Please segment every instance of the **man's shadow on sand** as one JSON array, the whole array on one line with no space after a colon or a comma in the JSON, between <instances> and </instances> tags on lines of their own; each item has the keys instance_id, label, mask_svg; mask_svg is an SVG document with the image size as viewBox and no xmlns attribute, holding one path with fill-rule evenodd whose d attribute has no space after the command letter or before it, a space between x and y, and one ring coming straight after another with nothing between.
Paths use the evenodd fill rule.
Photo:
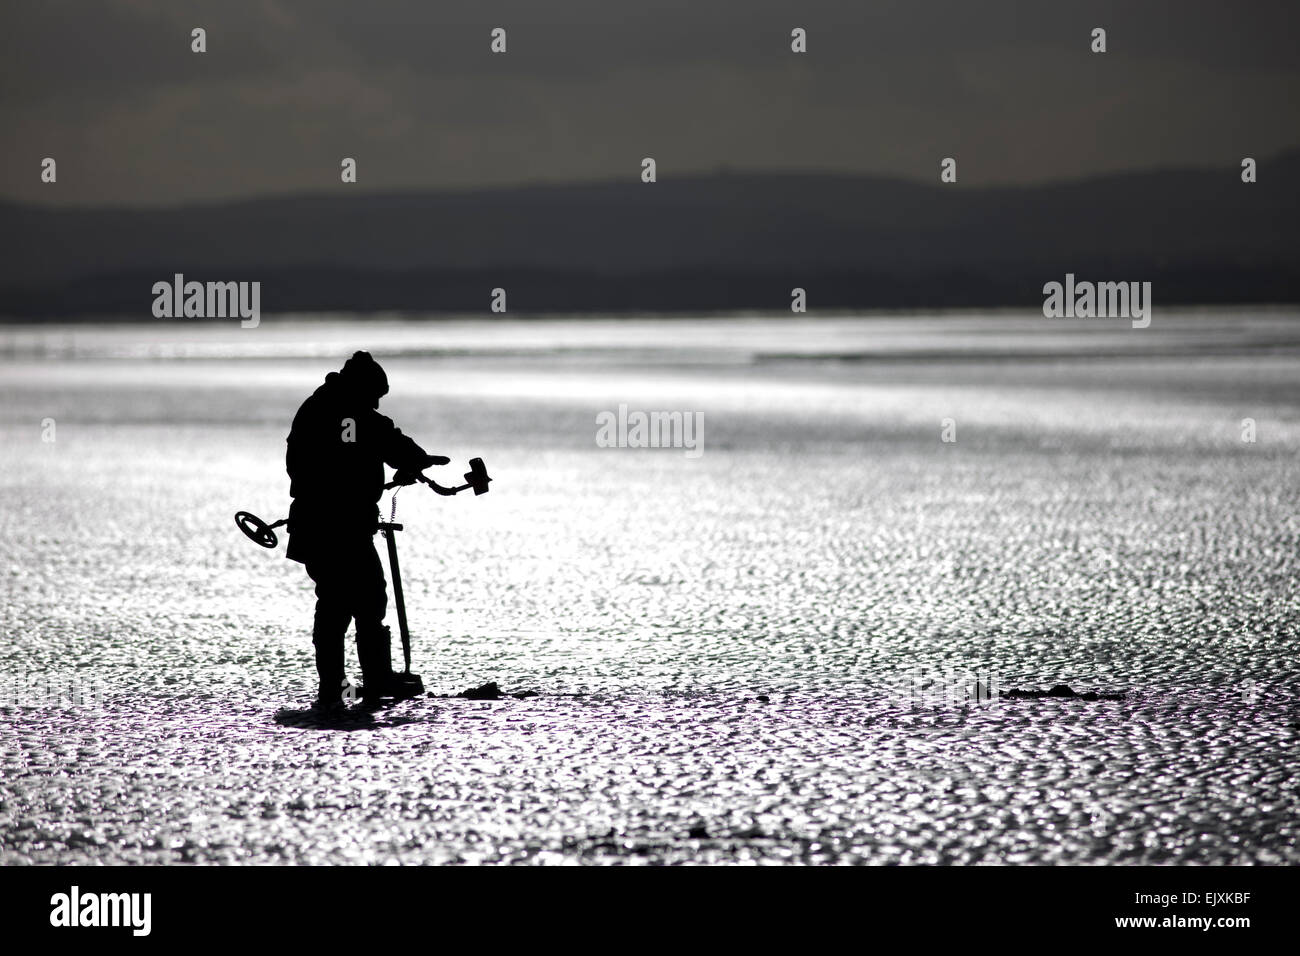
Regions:
<instances>
[{"instance_id":1,"label":"man's shadow on sand","mask_svg":"<svg viewBox=\"0 0 1300 956\"><path fill-rule=\"evenodd\" d=\"M280 726L309 730L353 731L374 730L421 722L421 718L413 715L387 713L384 709L351 708L335 713L325 713L310 707L303 709L284 708L277 711L272 719Z\"/></svg>"},{"instance_id":2,"label":"man's shadow on sand","mask_svg":"<svg viewBox=\"0 0 1300 956\"><path fill-rule=\"evenodd\" d=\"M394 713L388 708L396 704L378 707L357 706L332 712L324 712L312 707L301 709L282 708L275 713L273 720L277 725L301 729L354 731L361 730L373 730L424 722L429 718L409 713ZM457 694L426 694L423 699L449 700L453 699L486 700L524 699L541 696L535 690L510 693L502 692L495 681L477 687L468 689Z\"/></svg>"},{"instance_id":3,"label":"man's shadow on sand","mask_svg":"<svg viewBox=\"0 0 1300 956\"><path fill-rule=\"evenodd\" d=\"M322 712L313 708L299 709L280 709L274 716L275 724L301 729L353 731L379 729L431 721L429 713L393 712L387 708L395 706L397 702L376 708L358 706L331 713ZM995 693L998 698L1010 701L1061 699L1089 702L1103 702L1123 700L1129 695L1124 691L1105 692L1097 690L1078 692L1065 684L1057 684L1048 689L1008 688ZM518 700L544 696L548 698L575 698L585 695L548 693L543 695L536 691L503 692L494 681L456 694L427 694L413 700L472 700L485 701ZM768 695L759 695L751 700L768 703Z\"/></svg>"}]
</instances>

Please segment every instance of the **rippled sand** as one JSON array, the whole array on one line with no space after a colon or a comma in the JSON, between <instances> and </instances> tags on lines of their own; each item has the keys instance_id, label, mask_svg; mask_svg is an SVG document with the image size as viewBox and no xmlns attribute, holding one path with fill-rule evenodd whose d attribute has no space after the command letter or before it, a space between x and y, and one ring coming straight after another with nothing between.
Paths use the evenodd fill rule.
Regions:
<instances>
[{"instance_id":1,"label":"rippled sand","mask_svg":"<svg viewBox=\"0 0 1300 956\"><path fill-rule=\"evenodd\" d=\"M705 324L714 337L671 351L680 325L660 324L661 352L623 352L583 323L555 324L564 347L490 354L470 341L442 355L436 326L268 328L285 344L258 358L225 358L183 327L166 333L190 359L150 359L138 332L101 333L74 356L0 360L0 626L0 863L466 862L1299 863L1296 460L1300 445L1300 335L1273 317L1266 343L1221 320L1210 338L1226 358L1177 347L1136 356L1006 360L1015 338L979 319L929 323L892 356L863 355L899 327L848 323L822 344L796 323L764 325L762 355L744 350L745 329ZM375 339L394 344L386 411L434 452L484 457L496 481L489 496L441 499L413 487L399 496L402 560L417 666L431 692L447 695L489 680L540 696L491 702L427 697L326 729L303 714L313 692L310 585L300 567L245 540L232 523L239 508L277 519L288 508L282 444L292 412L327 368L303 354L325 339L340 351ZM595 448L596 413L618 407L704 412L704 454ZM978 704L902 694L912 674L991 675L1004 687L1124 690L1120 701L1022 700ZM1203 342L1205 325L1156 320L1157 333ZM971 358L982 336L997 336L996 357ZM940 442L941 419L955 419L957 442ZM1241 442L1241 419L1255 419L1258 441ZM56 441L41 442L43 419L55 420Z\"/></svg>"}]
</instances>

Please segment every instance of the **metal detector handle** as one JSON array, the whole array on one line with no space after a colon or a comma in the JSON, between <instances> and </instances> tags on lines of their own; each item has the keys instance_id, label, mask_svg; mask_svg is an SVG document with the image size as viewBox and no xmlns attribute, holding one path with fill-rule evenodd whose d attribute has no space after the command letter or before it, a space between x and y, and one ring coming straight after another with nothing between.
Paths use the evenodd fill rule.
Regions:
<instances>
[{"instance_id":1,"label":"metal detector handle","mask_svg":"<svg viewBox=\"0 0 1300 956\"><path fill-rule=\"evenodd\" d=\"M440 495L449 496L456 494L460 490L464 488L450 489L440 485L422 474L416 475L416 481L424 483ZM390 490L401 485L395 480L384 485L384 490Z\"/></svg>"},{"instance_id":2,"label":"metal detector handle","mask_svg":"<svg viewBox=\"0 0 1300 956\"><path fill-rule=\"evenodd\" d=\"M439 484L421 473L417 473L416 480L425 484L436 493L443 496L452 496L462 491L472 489L475 495L480 495L486 493L492 480L488 474L481 458L474 458L470 460L470 471L464 474L465 484L450 488ZM395 480L384 485L384 489L388 490L398 486L399 482Z\"/></svg>"},{"instance_id":3,"label":"metal detector handle","mask_svg":"<svg viewBox=\"0 0 1300 956\"><path fill-rule=\"evenodd\" d=\"M443 486L421 474L417 478L436 493L442 496L453 496L463 488L448 488Z\"/></svg>"}]
</instances>

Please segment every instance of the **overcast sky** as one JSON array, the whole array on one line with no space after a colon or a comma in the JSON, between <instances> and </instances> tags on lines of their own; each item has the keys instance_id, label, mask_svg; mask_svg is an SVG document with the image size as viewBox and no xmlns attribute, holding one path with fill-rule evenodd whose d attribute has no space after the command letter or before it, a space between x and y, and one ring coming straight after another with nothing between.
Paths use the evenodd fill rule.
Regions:
<instances>
[{"instance_id":1,"label":"overcast sky","mask_svg":"<svg viewBox=\"0 0 1300 956\"><path fill-rule=\"evenodd\" d=\"M446 188L639 176L641 157L654 156L661 177L716 170L827 170L937 180L940 158L954 156L961 183L1023 183L1161 166L1236 166L1244 155L1265 159L1300 144L1300 60L1295 51L1300 2L1246 2L886 0L303 0L6 0L0 10L0 196L58 203L161 204L340 188L339 160L357 158L360 189ZM40 160L58 160L58 184L40 184ZM190 29L207 29L208 53L190 53ZM1107 29L1108 53L1089 52L1093 27ZM507 29L508 53L492 55L489 32ZM808 53L790 52L792 28L808 30Z\"/></svg>"}]
</instances>

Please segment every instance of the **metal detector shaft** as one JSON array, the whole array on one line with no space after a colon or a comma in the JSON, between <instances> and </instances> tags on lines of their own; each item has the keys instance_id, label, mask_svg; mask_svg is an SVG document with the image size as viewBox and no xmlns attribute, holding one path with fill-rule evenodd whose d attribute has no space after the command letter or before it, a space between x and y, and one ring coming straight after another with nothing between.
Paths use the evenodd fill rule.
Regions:
<instances>
[{"instance_id":1,"label":"metal detector shaft","mask_svg":"<svg viewBox=\"0 0 1300 956\"><path fill-rule=\"evenodd\" d=\"M380 522L379 529L385 533L392 578L394 597L404 658L405 672L409 674L411 669L411 659L410 638L400 577L400 568L395 541L395 532L403 529L403 525L389 522Z\"/></svg>"}]
</instances>

